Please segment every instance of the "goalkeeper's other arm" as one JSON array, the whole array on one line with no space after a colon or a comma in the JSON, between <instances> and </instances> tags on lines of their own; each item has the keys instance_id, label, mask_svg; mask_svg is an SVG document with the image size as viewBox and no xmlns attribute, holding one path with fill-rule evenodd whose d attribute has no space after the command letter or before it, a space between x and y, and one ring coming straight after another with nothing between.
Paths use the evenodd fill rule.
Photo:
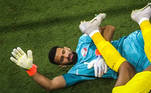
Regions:
<instances>
[{"instance_id":1,"label":"goalkeeper's other arm","mask_svg":"<svg viewBox=\"0 0 151 93\"><path fill-rule=\"evenodd\" d=\"M115 28L115 27L111 25L107 25L103 27L100 27L99 30L100 34L101 33L105 40L110 41L111 41L114 34Z\"/></svg>"}]
</instances>

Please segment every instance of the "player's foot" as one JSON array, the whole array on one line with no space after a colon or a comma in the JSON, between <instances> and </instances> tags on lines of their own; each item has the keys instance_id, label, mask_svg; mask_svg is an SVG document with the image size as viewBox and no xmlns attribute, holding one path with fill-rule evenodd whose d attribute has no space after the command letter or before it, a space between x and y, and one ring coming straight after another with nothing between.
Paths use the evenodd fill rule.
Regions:
<instances>
[{"instance_id":1,"label":"player's foot","mask_svg":"<svg viewBox=\"0 0 151 93\"><path fill-rule=\"evenodd\" d=\"M99 26L104 18L106 17L106 14L105 13L101 13L99 14L91 20L89 21L91 24Z\"/></svg>"},{"instance_id":2,"label":"player's foot","mask_svg":"<svg viewBox=\"0 0 151 93\"><path fill-rule=\"evenodd\" d=\"M142 19L143 18L149 20L149 19L151 16L151 3L149 3L144 7L142 8L137 10L133 10L131 14L131 16L132 20L133 20L140 24Z\"/></svg>"},{"instance_id":3,"label":"player's foot","mask_svg":"<svg viewBox=\"0 0 151 93\"><path fill-rule=\"evenodd\" d=\"M106 17L106 14L105 13L101 13L99 14L91 20L89 21L81 21L80 25L79 26L79 27L82 32L86 32L84 31L91 26L93 27L97 27L101 24L102 20Z\"/></svg>"}]
</instances>

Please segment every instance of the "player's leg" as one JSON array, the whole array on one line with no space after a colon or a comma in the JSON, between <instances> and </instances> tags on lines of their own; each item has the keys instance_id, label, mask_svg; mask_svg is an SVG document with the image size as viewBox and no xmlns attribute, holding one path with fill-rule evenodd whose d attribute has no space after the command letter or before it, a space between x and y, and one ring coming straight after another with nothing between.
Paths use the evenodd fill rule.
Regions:
<instances>
[{"instance_id":1,"label":"player's leg","mask_svg":"<svg viewBox=\"0 0 151 93\"><path fill-rule=\"evenodd\" d=\"M119 72L119 76L117 81L115 85L116 86L121 86L126 84L135 74L134 68L129 64L127 63L126 59L121 56L120 54L108 41L104 40L103 36L98 32L95 32L91 37L97 47L97 48L102 55L105 60L106 64L112 69L117 72ZM117 92L120 93L124 93L122 92Z\"/></svg>"},{"instance_id":2,"label":"player's leg","mask_svg":"<svg viewBox=\"0 0 151 93\"><path fill-rule=\"evenodd\" d=\"M151 89L151 81L150 83L151 75L151 65L142 72L138 73L126 84L121 86L117 86L113 88L112 93L149 93L149 92Z\"/></svg>"},{"instance_id":3,"label":"player's leg","mask_svg":"<svg viewBox=\"0 0 151 93\"><path fill-rule=\"evenodd\" d=\"M122 86L114 87L113 91L111 92L116 93L147 93L149 92L151 88L151 84L150 80L151 76L151 66L149 66L145 71L138 73L126 84ZM150 38L151 34L151 25L149 21L149 19L151 15L151 4L148 4L148 5L141 9L133 11L131 15L132 19L138 23L140 25L142 32L145 44L144 48L145 50L145 52L149 60L151 61L151 57L149 53L150 53L151 47L151 36Z\"/></svg>"},{"instance_id":4,"label":"player's leg","mask_svg":"<svg viewBox=\"0 0 151 93\"><path fill-rule=\"evenodd\" d=\"M151 25L149 21L149 20L151 16L151 3L149 3L149 4L144 7L144 8L137 10L132 11L131 16L131 18L139 24L141 29L144 41L144 50L146 54L146 55L150 62L151 62Z\"/></svg>"},{"instance_id":5,"label":"player's leg","mask_svg":"<svg viewBox=\"0 0 151 93\"><path fill-rule=\"evenodd\" d=\"M94 42L97 48L102 55L105 60L105 61L110 68L119 73L118 73L119 75L118 79L115 85L115 86L119 86L124 85L135 75L135 71L133 67L127 62L125 58L122 57L118 51L114 48L110 42L106 41L100 33L101 32L96 32L91 34L90 35L90 36ZM100 21L95 21L98 22ZM91 25L90 23L89 25Z\"/></svg>"},{"instance_id":6,"label":"player's leg","mask_svg":"<svg viewBox=\"0 0 151 93\"><path fill-rule=\"evenodd\" d=\"M151 65L142 72L138 73L126 84L122 86L114 87L112 91L112 93L149 93L149 92L151 89L151 80L150 82L151 76Z\"/></svg>"},{"instance_id":7,"label":"player's leg","mask_svg":"<svg viewBox=\"0 0 151 93\"><path fill-rule=\"evenodd\" d=\"M125 85L136 73L134 68L130 63L126 62L122 63L119 69L118 74L118 78L116 82L115 87Z\"/></svg>"},{"instance_id":8,"label":"player's leg","mask_svg":"<svg viewBox=\"0 0 151 93\"><path fill-rule=\"evenodd\" d=\"M122 57L118 51L114 48L110 42L106 41L100 33L101 32L98 32L94 33L91 37L97 48L102 55L105 60L106 64L112 69L117 72L118 72L119 69L122 63L123 63L127 60L126 59Z\"/></svg>"},{"instance_id":9,"label":"player's leg","mask_svg":"<svg viewBox=\"0 0 151 93\"><path fill-rule=\"evenodd\" d=\"M97 48L102 55L105 60L106 64L112 69L117 72L118 72L119 68L122 63L126 61L126 59L122 57L118 51L114 48L110 42L106 41L100 33L98 27L99 29L99 26L102 20L105 18L106 14L104 13L100 13L100 14L96 16L96 17L89 21L84 21L80 23L79 27L82 32L89 34L90 38L91 37L95 44ZM97 31L97 32L95 31L96 29Z\"/></svg>"},{"instance_id":10,"label":"player's leg","mask_svg":"<svg viewBox=\"0 0 151 93\"><path fill-rule=\"evenodd\" d=\"M149 71L145 71L143 72L137 73L126 85L115 87L113 88L112 93L149 93L151 86L151 82L148 82L151 77L151 72Z\"/></svg>"},{"instance_id":11,"label":"player's leg","mask_svg":"<svg viewBox=\"0 0 151 93\"><path fill-rule=\"evenodd\" d=\"M149 92L151 88L151 84L150 80L151 76L151 66L150 66L146 69L147 70L136 74L128 83L122 86L114 87L113 91L111 92L114 93L147 93ZM149 60L151 61L151 57L149 53L150 53L151 47L151 36L150 38L151 34L151 25L149 21L149 19L151 15L151 4L148 4L148 5L141 9L133 11L131 15L132 19L137 22L140 26L142 31L143 36L145 45L144 48L146 54Z\"/></svg>"}]
</instances>

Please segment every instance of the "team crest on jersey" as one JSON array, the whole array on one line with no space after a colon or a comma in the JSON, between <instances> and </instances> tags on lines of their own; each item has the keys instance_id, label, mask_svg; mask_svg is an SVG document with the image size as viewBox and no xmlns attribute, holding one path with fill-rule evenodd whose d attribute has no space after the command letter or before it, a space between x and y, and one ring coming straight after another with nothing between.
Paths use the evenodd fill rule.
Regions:
<instances>
[{"instance_id":1,"label":"team crest on jersey","mask_svg":"<svg viewBox=\"0 0 151 93\"><path fill-rule=\"evenodd\" d=\"M83 48L81 51L82 56L85 57L87 54L87 48Z\"/></svg>"}]
</instances>

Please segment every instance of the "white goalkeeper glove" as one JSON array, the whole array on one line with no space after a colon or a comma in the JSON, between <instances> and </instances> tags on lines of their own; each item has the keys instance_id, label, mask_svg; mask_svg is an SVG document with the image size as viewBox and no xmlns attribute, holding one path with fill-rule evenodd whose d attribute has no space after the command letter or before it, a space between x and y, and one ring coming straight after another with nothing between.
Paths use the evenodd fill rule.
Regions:
<instances>
[{"instance_id":1,"label":"white goalkeeper glove","mask_svg":"<svg viewBox=\"0 0 151 93\"><path fill-rule=\"evenodd\" d=\"M87 64L87 68L90 69L93 67L94 67L95 78L96 77L102 77L103 74L107 72L107 66L104 60L101 56L98 56L98 58L94 60L92 60L92 61L88 63L88 62L83 63L86 64Z\"/></svg>"},{"instance_id":2,"label":"white goalkeeper glove","mask_svg":"<svg viewBox=\"0 0 151 93\"><path fill-rule=\"evenodd\" d=\"M95 77L102 77L103 74L107 72L107 66L104 60L101 56L98 56L97 60L98 61L94 63L94 64Z\"/></svg>"},{"instance_id":3,"label":"white goalkeeper glove","mask_svg":"<svg viewBox=\"0 0 151 93\"><path fill-rule=\"evenodd\" d=\"M104 13L100 13L100 14L93 18L92 20L88 21L81 21L80 25L79 26L80 29L82 33L85 33L89 35L90 33L96 30L98 30L99 25L100 25L102 20L106 17L106 14Z\"/></svg>"},{"instance_id":4,"label":"white goalkeeper glove","mask_svg":"<svg viewBox=\"0 0 151 93\"><path fill-rule=\"evenodd\" d=\"M86 64L88 69L90 69L95 66L93 65L95 64L97 60L95 59L90 62L84 62L84 64Z\"/></svg>"},{"instance_id":5,"label":"white goalkeeper glove","mask_svg":"<svg viewBox=\"0 0 151 93\"><path fill-rule=\"evenodd\" d=\"M30 50L27 51L27 55L20 47L17 47L17 49L13 49L12 53L13 57L10 57L10 60L15 63L17 63L15 64L25 69L29 69L32 68L33 62L33 60L32 51Z\"/></svg>"}]
</instances>

